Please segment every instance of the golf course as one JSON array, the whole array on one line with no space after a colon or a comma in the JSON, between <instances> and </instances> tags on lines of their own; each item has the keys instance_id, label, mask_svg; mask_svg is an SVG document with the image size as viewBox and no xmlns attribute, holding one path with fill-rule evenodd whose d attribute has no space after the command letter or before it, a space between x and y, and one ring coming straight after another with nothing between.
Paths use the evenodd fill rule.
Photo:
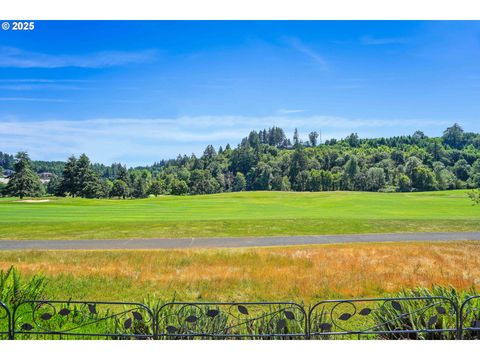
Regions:
<instances>
[{"instance_id":1,"label":"golf course","mask_svg":"<svg viewBox=\"0 0 480 360\"><path fill-rule=\"evenodd\" d=\"M55 298L88 298L110 300L141 300L151 296L164 300L289 300L308 301L330 297L377 296L419 286L430 287L434 285L453 286L460 291L478 287L480 250L479 241L466 241L460 236L455 241L389 242L263 247L248 247L240 249L210 249L66 250L0 250L0 269L6 270L12 265L28 278L40 274L46 275L48 295ZM456 232L480 232L480 207L473 206L464 190L446 191L407 193L330 192L309 193L303 192L245 192L190 196L161 196L154 198L125 200L105 199L57 198L28 199L4 198L0 200L0 239L23 242L31 240L91 240L138 239L156 239L160 242L176 238L258 237L258 241L270 236L365 234Z\"/></svg>"},{"instance_id":2,"label":"golf course","mask_svg":"<svg viewBox=\"0 0 480 360\"><path fill-rule=\"evenodd\" d=\"M406 193L328 192L246 192L191 196L162 196L144 199L120 200L111 199L51 198L21 201L17 198L0 198L0 240L140 239L157 238L239 237L305 235L428 232L467 232L480 230L480 208L472 205L465 190Z\"/></svg>"}]
</instances>

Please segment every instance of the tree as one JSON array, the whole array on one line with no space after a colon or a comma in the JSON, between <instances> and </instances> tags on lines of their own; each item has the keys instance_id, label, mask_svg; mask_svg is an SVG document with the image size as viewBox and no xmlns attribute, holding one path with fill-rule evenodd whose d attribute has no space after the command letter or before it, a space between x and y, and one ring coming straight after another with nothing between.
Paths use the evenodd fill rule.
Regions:
<instances>
[{"instance_id":1,"label":"tree","mask_svg":"<svg viewBox=\"0 0 480 360\"><path fill-rule=\"evenodd\" d=\"M119 171L118 169L118 174L116 178L116 179L121 180L126 184L129 185L129 176L128 171L125 166L120 166Z\"/></svg>"},{"instance_id":2,"label":"tree","mask_svg":"<svg viewBox=\"0 0 480 360\"><path fill-rule=\"evenodd\" d=\"M311 183L311 175L310 171L306 170L303 170L296 176L295 181L293 184L293 189L297 191L311 191L310 185Z\"/></svg>"},{"instance_id":3,"label":"tree","mask_svg":"<svg viewBox=\"0 0 480 360\"><path fill-rule=\"evenodd\" d=\"M316 147L317 145L318 138L319 134L315 131L309 133L309 140L310 144L312 147Z\"/></svg>"},{"instance_id":4,"label":"tree","mask_svg":"<svg viewBox=\"0 0 480 360\"><path fill-rule=\"evenodd\" d=\"M475 205L480 205L480 189L476 189L471 191L468 193L469 198L472 200L474 206Z\"/></svg>"},{"instance_id":5,"label":"tree","mask_svg":"<svg viewBox=\"0 0 480 360\"><path fill-rule=\"evenodd\" d=\"M245 191L246 189L246 179L243 173L239 172L237 172L234 179L233 186L232 190L236 192Z\"/></svg>"},{"instance_id":6,"label":"tree","mask_svg":"<svg viewBox=\"0 0 480 360\"><path fill-rule=\"evenodd\" d=\"M68 159L67 163L65 165L62 175L62 179L60 185L60 193L74 197L78 194L79 188L79 184L77 174L77 161L76 157L72 155Z\"/></svg>"},{"instance_id":7,"label":"tree","mask_svg":"<svg viewBox=\"0 0 480 360\"><path fill-rule=\"evenodd\" d=\"M412 180L412 184L415 189L420 191L424 191L435 190L436 186L436 180L433 171L422 165L422 166L417 167L414 171Z\"/></svg>"},{"instance_id":8,"label":"tree","mask_svg":"<svg viewBox=\"0 0 480 360\"><path fill-rule=\"evenodd\" d=\"M207 161L207 163L208 163L214 159L217 154L217 153L213 145L208 145L204 151L202 158L203 159Z\"/></svg>"},{"instance_id":9,"label":"tree","mask_svg":"<svg viewBox=\"0 0 480 360\"><path fill-rule=\"evenodd\" d=\"M135 198L144 198L148 195L147 194L148 185L144 178L140 177L135 177L133 180L131 190L132 190L131 195Z\"/></svg>"},{"instance_id":10,"label":"tree","mask_svg":"<svg viewBox=\"0 0 480 360\"><path fill-rule=\"evenodd\" d=\"M334 190L334 180L333 175L330 171L322 170L320 171L321 181L321 190L323 191L327 191Z\"/></svg>"},{"instance_id":11,"label":"tree","mask_svg":"<svg viewBox=\"0 0 480 360\"><path fill-rule=\"evenodd\" d=\"M189 189L188 186L188 185L184 180L174 179L171 185L171 194L174 195L183 195L188 194Z\"/></svg>"},{"instance_id":12,"label":"tree","mask_svg":"<svg viewBox=\"0 0 480 360\"><path fill-rule=\"evenodd\" d=\"M46 187L46 192L51 195L60 196L64 195L61 192L61 179L57 176L55 175L51 177Z\"/></svg>"},{"instance_id":13,"label":"tree","mask_svg":"<svg viewBox=\"0 0 480 360\"><path fill-rule=\"evenodd\" d=\"M271 190L271 184L273 177L273 172L272 167L268 164L264 162L260 162L249 172L248 176L250 180L251 188L253 190Z\"/></svg>"},{"instance_id":14,"label":"tree","mask_svg":"<svg viewBox=\"0 0 480 360\"><path fill-rule=\"evenodd\" d=\"M466 160L464 159L459 159L455 164L453 170L457 178L463 181L466 181L469 177L470 170L470 166Z\"/></svg>"},{"instance_id":15,"label":"tree","mask_svg":"<svg viewBox=\"0 0 480 360\"><path fill-rule=\"evenodd\" d=\"M90 160L87 155L83 153L84 154L81 154L76 163L75 171L75 175L78 183L78 195L82 196L83 187L84 187L85 178L90 176L89 171L91 169L91 165Z\"/></svg>"},{"instance_id":16,"label":"tree","mask_svg":"<svg viewBox=\"0 0 480 360\"><path fill-rule=\"evenodd\" d=\"M102 196L102 187L100 181L99 176L93 169L89 159L86 154L81 154L76 162L76 166L74 168L74 184L76 188L73 193L81 197L90 198L98 198Z\"/></svg>"},{"instance_id":17,"label":"tree","mask_svg":"<svg viewBox=\"0 0 480 360\"><path fill-rule=\"evenodd\" d=\"M429 144L427 148L428 150L431 154L434 161L440 161L444 158L446 153L440 141L440 140L435 139L432 143Z\"/></svg>"},{"instance_id":18,"label":"tree","mask_svg":"<svg viewBox=\"0 0 480 360\"><path fill-rule=\"evenodd\" d=\"M287 176L283 176L282 181L281 187L281 191L290 191L291 189L291 184L288 177Z\"/></svg>"},{"instance_id":19,"label":"tree","mask_svg":"<svg viewBox=\"0 0 480 360\"><path fill-rule=\"evenodd\" d=\"M13 196L18 196L21 200L26 196L34 197L41 196L43 192L43 187L39 177L31 168L31 160L26 152L18 152L15 157L14 172L10 177L5 190L8 195Z\"/></svg>"},{"instance_id":20,"label":"tree","mask_svg":"<svg viewBox=\"0 0 480 360\"><path fill-rule=\"evenodd\" d=\"M190 185L190 192L193 194L211 194L215 193L219 191L220 187L217 180L213 178L210 172L206 170L195 170L191 172Z\"/></svg>"},{"instance_id":21,"label":"tree","mask_svg":"<svg viewBox=\"0 0 480 360\"><path fill-rule=\"evenodd\" d=\"M480 188L480 159L477 159L472 165L470 171L470 178L471 186L473 187Z\"/></svg>"},{"instance_id":22,"label":"tree","mask_svg":"<svg viewBox=\"0 0 480 360\"><path fill-rule=\"evenodd\" d=\"M349 135L345 140L351 147L357 147L360 145L360 141L357 133L353 133Z\"/></svg>"},{"instance_id":23,"label":"tree","mask_svg":"<svg viewBox=\"0 0 480 360\"><path fill-rule=\"evenodd\" d=\"M373 167L367 170L366 185L367 189L371 191L377 191L385 186L385 173L383 169L377 167Z\"/></svg>"},{"instance_id":24,"label":"tree","mask_svg":"<svg viewBox=\"0 0 480 360\"><path fill-rule=\"evenodd\" d=\"M110 197L110 194L112 190L113 186L113 182L109 179L101 179L100 182L100 190L98 193L99 197L102 198L106 198Z\"/></svg>"},{"instance_id":25,"label":"tree","mask_svg":"<svg viewBox=\"0 0 480 360\"><path fill-rule=\"evenodd\" d=\"M464 132L460 125L456 123L454 125L446 129L443 134L442 138L444 143L452 147L452 148L459 149L461 148L463 144L463 140Z\"/></svg>"},{"instance_id":26,"label":"tree","mask_svg":"<svg viewBox=\"0 0 480 360\"><path fill-rule=\"evenodd\" d=\"M322 174L323 170L318 170L314 169L310 171L310 178L311 176L310 183L310 190L313 191L317 192L322 190Z\"/></svg>"},{"instance_id":27,"label":"tree","mask_svg":"<svg viewBox=\"0 0 480 360\"><path fill-rule=\"evenodd\" d=\"M294 150L291 161L290 168L289 176L292 183L294 183L297 176L300 172L306 170L308 165L308 158L305 150L303 147L299 146Z\"/></svg>"},{"instance_id":28,"label":"tree","mask_svg":"<svg viewBox=\"0 0 480 360\"><path fill-rule=\"evenodd\" d=\"M403 192L407 192L411 191L411 181L409 177L405 174L401 174L398 181L398 185L399 191Z\"/></svg>"},{"instance_id":29,"label":"tree","mask_svg":"<svg viewBox=\"0 0 480 360\"><path fill-rule=\"evenodd\" d=\"M357 159L355 156L351 156L350 158L345 165L343 176L346 184L347 189L352 190L354 190L355 177L359 172L359 168Z\"/></svg>"},{"instance_id":30,"label":"tree","mask_svg":"<svg viewBox=\"0 0 480 360\"><path fill-rule=\"evenodd\" d=\"M86 198L99 198L103 197L103 191L102 184L100 181L99 177L91 168L87 168L82 175L82 179L81 188L79 195Z\"/></svg>"},{"instance_id":31,"label":"tree","mask_svg":"<svg viewBox=\"0 0 480 360\"><path fill-rule=\"evenodd\" d=\"M156 197L159 195L164 194L166 191L166 185L164 180L160 179L157 179L151 183L148 193L155 196Z\"/></svg>"},{"instance_id":32,"label":"tree","mask_svg":"<svg viewBox=\"0 0 480 360\"><path fill-rule=\"evenodd\" d=\"M444 164L440 162L434 162L433 165L433 171L434 171L438 189L441 190L451 189L454 188L456 179L454 174L450 171L446 169Z\"/></svg>"},{"instance_id":33,"label":"tree","mask_svg":"<svg viewBox=\"0 0 480 360\"><path fill-rule=\"evenodd\" d=\"M122 180L118 179L113 182L113 185L110 194L113 197L117 197L125 199L125 198L129 196L129 189L128 185Z\"/></svg>"},{"instance_id":34,"label":"tree","mask_svg":"<svg viewBox=\"0 0 480 360\"><path fill-rule=\"evenodd\" d=\"M298 129L296 128L295 127L293 138L293 142L295 147L298 147L300 145L300 141Z\"/></svg>"}]
</instances>

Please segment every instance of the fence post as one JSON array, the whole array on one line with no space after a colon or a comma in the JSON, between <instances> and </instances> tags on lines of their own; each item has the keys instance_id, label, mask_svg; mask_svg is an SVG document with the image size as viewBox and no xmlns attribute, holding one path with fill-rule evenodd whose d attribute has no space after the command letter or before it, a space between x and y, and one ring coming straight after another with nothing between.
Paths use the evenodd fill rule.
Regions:
<instances>
[{"instance_id":1,"label":"fence post","mask_svg":"<svg viewBox=\"0 0 480 360\"><path fill-rule=\"evenodd\" d=\"M13 339L12 330L12 325L11 327L12 321L11 312L7 305L0 301L0 308L3 308L6 314L7 324L7 336L9 340L11 340Z\"/></svg>"}]
</instances>

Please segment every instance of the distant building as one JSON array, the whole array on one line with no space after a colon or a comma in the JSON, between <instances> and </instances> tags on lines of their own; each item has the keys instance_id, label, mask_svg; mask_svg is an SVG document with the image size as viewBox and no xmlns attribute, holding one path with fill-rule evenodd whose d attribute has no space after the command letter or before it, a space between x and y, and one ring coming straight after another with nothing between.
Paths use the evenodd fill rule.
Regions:
<instances>
[{"instance_id":1,"label":"distant building","mask_svg":"<svg viewBox=\"0 0 480 360\"><path fill-rule=\"evenodd\" d=\"M43 173L39 173L38 176L39 176L41 180L50 180L53 175L53 173L47 172L41 172Z\"/></svg>"},{"instance_id":2,"label":"distant building","mask_svg":"<svg viewBox=\"0 0 480 360\"><path fill-rule=\"evenodd\" d=\"M48 183L54 175L53 173L47 172L41 172L43 173L39 173L38 175L40 179L43 184Z\"/></svg>"}]
</instances>

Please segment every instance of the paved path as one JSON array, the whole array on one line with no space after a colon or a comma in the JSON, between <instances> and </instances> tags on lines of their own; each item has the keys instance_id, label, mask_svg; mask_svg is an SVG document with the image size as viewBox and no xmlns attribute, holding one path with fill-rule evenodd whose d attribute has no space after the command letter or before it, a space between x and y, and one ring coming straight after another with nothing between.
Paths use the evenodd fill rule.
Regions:
<instances>
[{"instance_id":1,"label":"paved path","mask_svg":"<svg viewBox=\"0 0 480 360\"><path fill-rule=\"evenodd\" d=\"M125 249L161 249L184 248L226 248L272 246L304 245L315 244L350 243L373 242L425 241L446 241L469 240L480 240L480 232L466 232L464 233L408 233L386 234L340 235L289 236L265 237L239 238L199 238L159 239L91 240L0 240L0 250L42 249L47 250L78 250Z\"/></svg>"}]
</instances>

